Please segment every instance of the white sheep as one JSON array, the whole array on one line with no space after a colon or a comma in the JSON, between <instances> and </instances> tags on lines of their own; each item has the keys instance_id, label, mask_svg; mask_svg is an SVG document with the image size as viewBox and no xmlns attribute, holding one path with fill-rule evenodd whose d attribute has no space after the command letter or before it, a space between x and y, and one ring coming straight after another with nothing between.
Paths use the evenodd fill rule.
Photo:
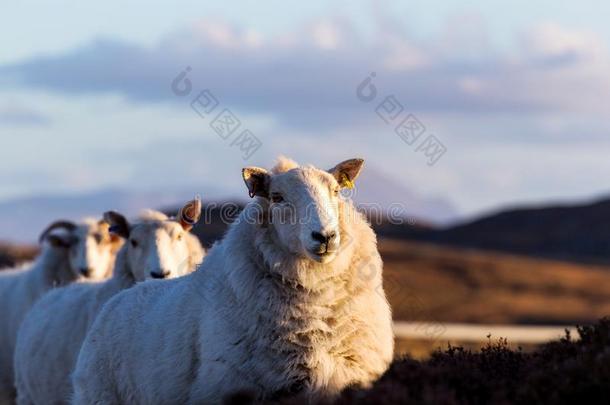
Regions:
<instances>
[{"instance_id":1,"label":"white sheep","mask_svg":"<svg viewBox=\"0 0 610 405\"><path fill-rule=\"evenodd\" d=\"M128 224L124 217L114 212L106 213L106 219L118 235L129 240L118 253L113 277L105 282L72 285L54 290L39 300L25 318L19 331L14 362L18 404L56 404L68 402L71 391L70 374L73 370L80 347L88 329L103 304L121 290L131 287L137 282L152 278L174 278L191 272L203 261L204 252L197 238L188 232L200 216L201 202L197 200L187 204L175 221L156 211L146 211L135 224Z\"/></svg>"},{"instance_id":2,"label":"white sheep","mask_svg":"<svg viewBox=\"0 0 610 405\"><path fill-rule=\"evenodd\" d=\"M24 317L35 301L50 289L78 280L100 280L106 278L111 274L115 255L122 242L108 234L108 223L87 219L78 225L68 221L57 221L50 225L41 235L42 250L36 261L13 270L0 271L0 344L0 403L11 402L14 395L13 366L13 356L17 331Z\"/></svg>"},{"instance_id":3,"label":"white sheep","mask_svg":"<svg viewBox=\"0 0 610 405\"><path fill-rule=\"evenodd\" d=\"M382 264L376 245L376 237L366 220L340 193L340 187L351 187L362 166L363 160L353 159L339 164L328 172L282 159L272 172L252 167L244 169L243 176L251 196L258 196L257 200L247 205L222 241L213 246L199 272L166 283L144 284L118 294L105 305L92 326L81 349L73 376L74 404L115 404L218 403L235 391L248 390L264 401L298 393L313 401L333 397L349 384L368 386L386 370L393 357L393 336L390 310L382 286Z\"/></svg>"}]
</instances>

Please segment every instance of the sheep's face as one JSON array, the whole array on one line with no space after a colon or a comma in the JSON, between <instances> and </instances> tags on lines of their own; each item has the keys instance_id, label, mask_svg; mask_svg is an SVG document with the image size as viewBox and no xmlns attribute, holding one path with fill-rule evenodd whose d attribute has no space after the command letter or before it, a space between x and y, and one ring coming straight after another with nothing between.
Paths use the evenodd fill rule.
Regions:
<instances>
[{"instance_id":1,"label":"sheep's face","mask_svg":"<svg viewBox=\"0 0 610 405\"><path fill-rule=\"evenodd\" d=\"M140 222L132 225L121 214L111 211L105 213L104 218L111 225L110 232L127 240L124 249L133 276L136 281L143 281L149 279L166 279L178 277L189 273L193 271L201 254L200 245L195 247L191 240L192 236L189 232L193 225L199 220L201 212L201 201L197 199L187 203L180 211L176 219L171 219L161 213L154 211L145 212Z\"/></svg>"},{"instance_id":2,"label":"sheep's face","mask_svg":"<svg viewBox=\"0 0 610 405\"><path fill-rule=\"evenodd\" d=\"M340 188L337 182L330 174L314 168L296 168L284 173L278 174L271 177L269 192L269 219L271 224L278 236L278 240L293 253L301 253L316 261L325 262L332 260L338 248L340 241L338 204Z\"/></svg>"},{"instance_id":3,"label":"sheep's face","mask_svg":"<svg viewBox=\"0 0 610 405\"><path fill-rule=\"evenodd\" d=\"M71 279L85 278L83 279L101 280L110 276L116 253L122 244L122 239L111 235L108 230L109 226L107 222L87 219L82 223L78 225L70 221L60 220L53 223L44 230L40 237L40 241L45 240L54 248L66 255L66 269L72 273Z\"/></svg>"},{"instance_id":4,"label":"sheep's face","mask_svg":"<svg viewBox=\"0 0 610 405\"><path fill-rule=\"evenodd\" d=\"M103 221L97 221L87 220L84 224L77 225L71 234L71 242L69 248L69 260L71 267L75 273L84 278L94 280L103 280L111 275L116 253L122 244L122 240L116 236L112 236L108 231L109 225Z\"/></svg>"},{"instance_id":5,"label":"sheep's face","mask_svg":"<svg viewBox=\"0 0 610 405\"><path fill-rule=\"evenodd\" d=\"M269 201L268 222L278 236L277 241L292 253L302 255L318 262L325 263L332 261L336 255L341 242L339 201L341 188L350 186L359 173L363 163L362 159L353 159L341 163L331 170L326 171L311 167L294 167L278 173L276 169L270 173L261 168L245 168L243 174L251 196L258 195Z\"/></svg>"},{"instance_id":6,"label":"sheep's face","mask_svg":"<svg viewBox=\"0 0 610 405\"><path fill-rule=\"evenodd\" d=\"M132 227L127 243L128 257L134 278L138 281L154 278L159 279L166 279L178 277L187 274L190 270L189 249L187 239L187 233L180 224L172 220L145 222Z\"/></svg>"}]
</instances>

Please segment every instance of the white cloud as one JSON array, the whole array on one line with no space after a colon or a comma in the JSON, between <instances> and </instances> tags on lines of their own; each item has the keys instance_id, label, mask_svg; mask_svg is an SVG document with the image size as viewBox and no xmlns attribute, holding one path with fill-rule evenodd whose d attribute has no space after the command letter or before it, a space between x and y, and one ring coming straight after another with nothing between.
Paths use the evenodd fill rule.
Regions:
<instances>
[{"instance_id":1,"label":"white cloud","mask_svg":"<svg viewBox=\"0 0 610 405\"><path fill-rule=\"evenodd\" d=\"M311 35L315 44L322 49L330 50L335 49L340 45L341 41L340 33L338 27L330 21L320 21L313 24L311 28Z\"/></svg>"},{"instance_id":2,"label":"white cloud","mask_svg":"<svg viewBox=\"0 0 610 405\"><path fill-rule=\"evenodd\" d=\"M580 61L590 62L595 59L600 60L607 59L608 55L608 50L606 45L599 36L592 32L583 30L573 30L567 29L556 23L550 22L545 22L538 24L530 29L524 37L523 42L524 47L532 57L539 57L556 58L569 57L576 58Z\"/></svg>"},{"instance_id":3,"label":"white cloud","mask_svg":"<svg viewBox=\"0 0 610 405\"><path fill-rule=\"evenodd\" d=\"M358 103L352 96L355 87L367 73L374 70L389 92L401 96L413 110L460 111L464 113L561 110L600 111L610 100L610 58L604 41L590 33L565 29L554 23L535 27L524 34L522 46L517 54L498 55L487 52L489 46L484 29L464 29L454 22L441 37L416 41L403 32L398 24L384 24L369 41L360 36L354 26L345 20L336 18L310 22L283 35L265 38L255 31L243 29L218 21L202 20L187 29L167 36L156 48L140 48L118 42L99 41L62 55L43 57L0 68L3 73L18 76L23 85L71 93L117 92L140 101L176 101L175 97L168 89L168 83L185 66L192 66L191 80L199 86L205 86L230 100L232 106L258 113L275 114L280 120L293 126L312 125L341 125L354 121ZM457 21L476 25L478 20L471 16ZM482 37L474 47L469 39Z\"/></svg>"}]
</instances>

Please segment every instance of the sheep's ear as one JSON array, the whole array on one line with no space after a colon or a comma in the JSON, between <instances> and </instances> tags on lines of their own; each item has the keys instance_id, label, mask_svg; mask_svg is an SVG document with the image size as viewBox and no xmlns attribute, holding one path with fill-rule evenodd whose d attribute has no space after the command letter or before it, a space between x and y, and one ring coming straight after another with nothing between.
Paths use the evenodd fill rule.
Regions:
<instances>
[{"instance_id":1,"label":"sheep's ear","mask_svg":"<svg viewBox=\"0 0 610 405\"><path fill-rule=\"evenodd\" d=\"M52 223L40 234L39 241L41 242L46 239L49 240L48 235L49 237L52 230L59 229L64 229L70 232L74 231L77 226L73 222L64 220L60 220Z\"/></svg>"},{"instance_id":2,"label":"sheep's ear","mask_svg":"<svg viewBox=\"0 0 610 405\"><path fill-rule=\"evenodd\" d=\"M129 223L126 218L122 215L114 211L109 211L104 213L103 217L105 221L110 225L108 230L111 235L115 235L125 239L129 238L130 232L130 227Z\"/></svg>"},{"instance_id":3,"label":"sheep's ear","mask_svg":"<svg viewBox=\"0 0 610 405\"><path fill-rule=\"evenodd\" d=\"M365 160L359 158L355 158L344 161L340 163L333 168L328 171L329 173L333 175L339 184L343 188L353 188L355 179L358 177L362 169Z\"/></svg>"},{"instance_id":4,"label":"sheep's ear","mask_svg":"<svg viewBox=\"0 0 610 405\"><path fill-rule=\"evenodd\" d=\"M248 189L250 197L259 196L266 198L268 198L270 175L265 169L257 167L247 167L242 170L242 176Z\"/></svg>"},{"instance_id":5,"label":"sheep's ear","mask_svg":"<svg viewBox=\"0 0 610 405\"><path fill-rule=\"evenodd\" d=\"M194 200L190 201L183 206L180 210L178 214L177 220L182 226L185 231L190 231L195 224L199 221L201 215L202 207L201 199L198 197Z\"/></svg>"},{"instance_id":6,"label":"sheep's ear","mask_svg":"<svg viewBox=\"0 0 610 405\"><path fill-rule=\"evenodd\" d=\"M70 235L47 234L44 238L51 246L59 248L69 248L75 242L74 238Z\"/></svg>"},{"instance_id":7,"label":"sheep's ear","mask_svg":"<svg viewBox=\"0 0 610 405\"><path fill-rule=\"evenodd\" d=\"M122 246L123 242L123 238L115 234L110 232L110 224L104 219L97 221L100 228L104 234L106 239L112 246L112 251L117 251Z\"/></svg>"}]
</instances>

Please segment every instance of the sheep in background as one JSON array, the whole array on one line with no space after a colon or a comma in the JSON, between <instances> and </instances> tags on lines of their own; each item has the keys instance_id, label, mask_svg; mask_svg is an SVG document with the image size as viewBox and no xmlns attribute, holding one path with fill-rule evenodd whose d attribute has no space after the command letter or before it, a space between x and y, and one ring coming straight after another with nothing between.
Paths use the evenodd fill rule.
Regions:
<instances>
[{"instance_id":1,"label":"sheep in background","mask_svg":"<svg viewBox=\"0 0 610 405\"><path fill-rule=\"evenodd\" d=\"M311 401L331 399L348 385L368 386L386 370L393 357L393 335L390 309L382 287L382 264L371 227L351 202L340 197L340 187L352 187L364 161L356 158L340 163L328 172L282 159L272 172L252 167L244 169L243 176L251 196L257 196L257 200L247 206L222 240L211 248L200 272L166 283L144 284L118 294L104 306L90 330L81 349L73 377L75 404L152 403L219 403L228 395L237 391L253 392L260 402L298 393Z\"/></svg>"},{"instance_id":2,"label":"sheep in background","mask_svg":"<svg viewBox=\"0 0 610 405\"><path fill-rule=\"evenodd\" d=\"M17 331L24 317L36 300L53 287L64 285L77 280L100 280L108 277L111 273L116 253L122 242L108 234L108 223L86 219L80 225L69 221L57 221L48 226L39 238L43 248L37 259L32 263L23 265L19 269L5 270L0 273L0 347L0 403L10 403L14 394L13 371L13 356Z\"/></svg>"},{"instance_id":3,"label":"sheep in background","mask_svg":"<svg viewBox=\"0 0 610 405\"><path fill-rule=\"evenodd\" d=\"M70 255L70 264L73 269L80 273L81 277L80 281L98 281L107 279L112 275L116 254L123 244L122 240L109 232L109 224L104 220L98 220L91 218L85 218L78 226L77 224L71 234L69 251Z\"/></svg>"},{"instance_id":4,"label":"sheep in background","mask_svg":"<svg viewBox=\"0 0 610 405\"><path fill-rule=\"evenodd\" d=\"M39 300L26 317L19 331L14 362L18 404L67 403L71 392L70 374L74 367L79 350L87 331L103 304L121 290L131 287L137 282L152 278L162 278L167 279L181 276L194 270L203 259L204 252L197 238L188 232L201 215L201 202L197 200L186 204L175 221L156 211L146 211L137 223L131 224L120 214L110 212L104 217L112 225L111 230L129 241L118 254L113 277L108 281L101 283L76 284L54 290Z\"/></svg>"}]
</instances>

